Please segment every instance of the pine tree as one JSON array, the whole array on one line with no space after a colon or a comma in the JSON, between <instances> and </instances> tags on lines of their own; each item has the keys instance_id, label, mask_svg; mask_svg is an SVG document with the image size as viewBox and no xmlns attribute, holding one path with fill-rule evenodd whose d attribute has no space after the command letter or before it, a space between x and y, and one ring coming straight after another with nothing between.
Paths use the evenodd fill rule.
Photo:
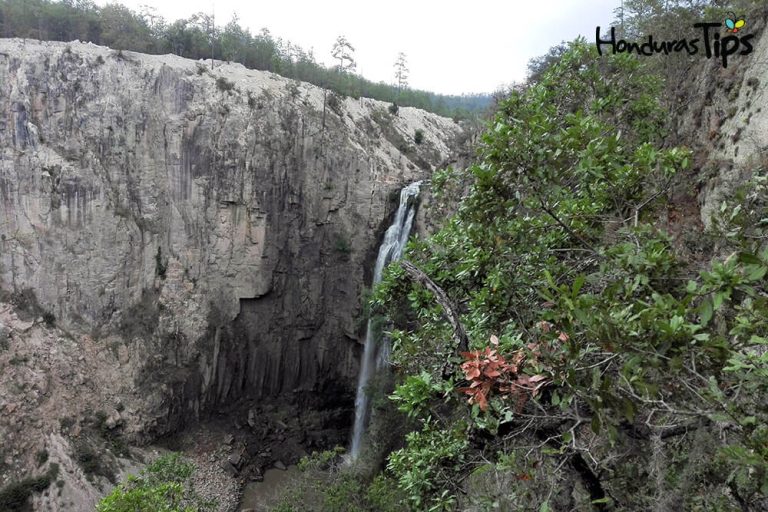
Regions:
<instances>
[{"instance_id":1,"label":"pine tree","mask_svg":"<svg viewBox=\"0 0 768 512\"><path fill-rule=\"evenodd\" d=\"M408 87L408 76L409 70L407 66L407 60L406 55L402 52L400 52L394 65L395 71L395 84L397 87L399 92Z\"/></svg>"},{"instance_id":2,"label":"pine tree","mask_svg":"<svg viewBox=\"0 0 768 512\"><path fill-rule=\"evenodd\" d=\"M346 71L351 71L355 69L356 63L353 57L355 49L343 35L338 37L333 47L332 52L333 58L339 61L337 69L340 74Z\"/></svg>"}]
</instances>

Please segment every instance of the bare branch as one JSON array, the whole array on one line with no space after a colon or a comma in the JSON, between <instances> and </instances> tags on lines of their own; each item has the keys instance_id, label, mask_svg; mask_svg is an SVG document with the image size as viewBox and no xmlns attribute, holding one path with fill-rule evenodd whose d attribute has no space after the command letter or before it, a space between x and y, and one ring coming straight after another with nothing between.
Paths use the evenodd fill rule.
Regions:
<instances>
[{"instance_id":1,"label":"bare branch","mask_svg":"<svg viewBox=\"0 0 768 512\"><path fill-rule=\"evenodd\" d=\"M405 271L412 280L421 284L433 293L437 302L443 309L445 317L451 325L453 329L453 335L457 352L464 352L468 351L468 339L464 328L460 322L459 316L454 306L443 289L433 281L421 270L408 261L401 260L400 264Z\"/></svg>"}]
</instances>

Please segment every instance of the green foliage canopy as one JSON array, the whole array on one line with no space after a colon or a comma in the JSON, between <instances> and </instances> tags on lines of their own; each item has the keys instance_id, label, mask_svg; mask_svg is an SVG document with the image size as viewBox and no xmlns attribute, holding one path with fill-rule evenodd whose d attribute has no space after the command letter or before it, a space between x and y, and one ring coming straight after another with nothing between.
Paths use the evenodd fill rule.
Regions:
<instances>
[{"instance_id":1,"label":"green foliage canopy","mask_svg":"<svg viewBox=\"0 0 768 512\"><path fill-rule=\"evenodd\" d=\"M493 481L509 482L493 501L510 500L523 509L649 509L677 495L681 508L695 510L736 510L765 503L768 492L768 454L764 447L768 409L754 397L765 391L768 360L761 348L766 337L768 255L749 226L767 213L760 206L766 199L752 183L748 210L725 205L711 240L730 232L726 253L706 268L681 247L677 237L657 227L658 212L679 174L689 166L690 154L683 148L664 148L665 114L659 100L663 82L639 61L625 54L598 59L591 44L578 40L530 86L516 91L502 102L484 137L478 163L470 168L473 185L454 216L431 238L410 244L406 256L444 289L459 309L473 349L488 347L490 335L497 335L500 354L522 354L521 372L551 378L543 392L515 404L502 394L491 395L487 411L468 405L456 388L465 384L460 372L444 382L444 364L460 365L451 331L431 293L412 283L398 266L390 267L372 302L395 320L392 358L402 380L393 397L400 409L422 423L421 431L408 436L406 446L389 457L389 471L416 510L438 510L477 505L489 495L475 495L459 482L484 481L474 470L484 466ZM435 444L434 440L464 439L464 446ZM551 488L573 489L577 479L582 491L552 494ZM432 469L413 476L425 463ZM443 173L441 183L455 178Z\"/></svg>"},{"instance_id":2,"label":"green foliage canopy","mask_svg":"<svg viewBox=\"0 0 768 512\"><path fill-rule=\"evenodd\" d=\"M137 475L130 476L99 502L96 508L96 512L131 512L142 511L165 512L202 512L215 510L214 504L206 502L196 495L190 484L189 479L194 470L194 464L184 460L178 453L170 453L159 458L150 464Z\"/></svg>"}]
</instances>

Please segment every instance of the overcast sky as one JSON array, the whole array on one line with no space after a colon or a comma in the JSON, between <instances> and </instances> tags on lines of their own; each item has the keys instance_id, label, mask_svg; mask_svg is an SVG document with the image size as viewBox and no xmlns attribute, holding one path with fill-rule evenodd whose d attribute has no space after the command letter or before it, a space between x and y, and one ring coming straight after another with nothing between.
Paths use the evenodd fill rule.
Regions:
<instances>
[{"instance_id":1,"label":"overcast sky","mask_svg":"<svg viewBox=\"0 0 768 512\"><path fill-rule=\"evenodd\" d=\"M123 4L135 10L147 4L168 20L187 17L196 12L214 12L217 25L225 25L236 11L242 24L255 33L265 26L276 37L287 39L306 49L313 48L316 59L328 64L333 43L338 35L345 35L356 49L357 71L368 79L392 83L393 65L399 51L406 53L410 70L409 86L449 94L493 91L502 85L525 78L527 60L546 52L554 44L582 35L592 41L596 25L607 26L613 19L613 11L621 0L542 0L532 1L510 0L469 0L459 1L392 0L380 2L368 2L345 0L121 0ZM97 5L105 5L110 0L96 0Z\"/></svg>"}]
</instances>

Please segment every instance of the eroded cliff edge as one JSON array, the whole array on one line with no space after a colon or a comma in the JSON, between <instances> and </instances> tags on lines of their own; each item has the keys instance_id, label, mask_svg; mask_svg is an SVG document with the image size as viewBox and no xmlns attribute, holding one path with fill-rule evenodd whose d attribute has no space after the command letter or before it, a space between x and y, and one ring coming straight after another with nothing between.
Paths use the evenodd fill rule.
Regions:
<instances>
[{"instance_id":1,"label":"eroded cliff edge","mask_svg":"<svg viewBox=\"0 0 768 512\"><path fill-rule=\"evenodd\" d=\"M105 410L130 440L148 440L175 430L212 408L245 397L299 396L306 404L322 408L325 402L352 400L360 348L361 300L378 240L401 186L426 176L450 155L463 131L454 121L407 107L391 114L388 104L368 99L340 98L317 87L229 63L203 63L175 57L118 52L89 44L0 39L0 289L21 329L10 329L5 356L22 354L26 360L7 365L3 385L21 384L20 392L0 398L4 418L15 418L0 423L5 439L26 428L59 432L55 401L77 418L78 409ZM30 458L23 443L2 453L6 469ZM415 130L423 131L423 143L414 141ZM69 370L52 372L56 364Z\"/></svg>"}]
</instances>

